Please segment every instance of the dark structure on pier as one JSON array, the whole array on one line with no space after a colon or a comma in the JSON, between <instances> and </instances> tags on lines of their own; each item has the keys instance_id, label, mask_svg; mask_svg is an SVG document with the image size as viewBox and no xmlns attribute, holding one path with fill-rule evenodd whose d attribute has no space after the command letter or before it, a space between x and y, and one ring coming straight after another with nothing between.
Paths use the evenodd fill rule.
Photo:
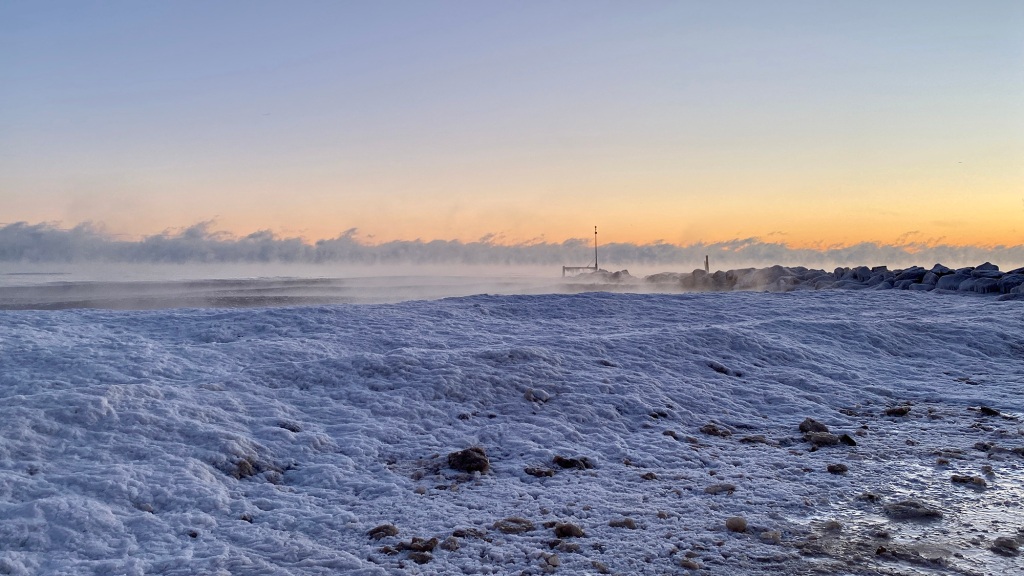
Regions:
<instances>
[{"instance_id":1,"label":"dark structure on pier","mask_svg":"<svg viewBox=\"0 0 1024 576\"><path fill-rule=\"evenodd\" d=\"M594 233L595 237L594 246L594 255L595 253L594 261L592 266L562 266L562 276L565 277L567 272L573 273L577 273L585 271L591 271L595 272L598 271L598 254L597 231L597 226L594 226Z\"/></svg>"}]
</instances>

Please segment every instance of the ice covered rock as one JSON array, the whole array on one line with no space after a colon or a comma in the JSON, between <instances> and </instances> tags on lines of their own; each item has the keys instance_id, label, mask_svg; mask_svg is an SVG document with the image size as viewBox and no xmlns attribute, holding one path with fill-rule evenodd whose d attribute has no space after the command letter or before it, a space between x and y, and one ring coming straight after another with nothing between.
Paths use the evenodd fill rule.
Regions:
<instances>
[{"instance_id":1,"label":"ice covered rock","mask_svg":"<svg viewBox=\"0 0 1024 576\"><path fill-rule=\"evenodd\" d=\"M554 533L557 538L580 537L584 537L585 533L581 527L575 524L566 522L556 523L554 527Z\"/></svg>"}]
</instances>

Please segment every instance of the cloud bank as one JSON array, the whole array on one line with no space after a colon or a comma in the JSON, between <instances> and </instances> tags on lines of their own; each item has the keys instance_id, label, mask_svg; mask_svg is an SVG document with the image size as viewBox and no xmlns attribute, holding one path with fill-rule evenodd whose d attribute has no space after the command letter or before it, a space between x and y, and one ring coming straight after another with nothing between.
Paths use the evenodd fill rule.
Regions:
<instances>
[{"instance_id":1,"label":"cloud bank","mask_svg":"<svg viewBox=\"0 0 1024 576\"><path fill-rule=\"evenodd\" d=\"M19 222L0 226L0 262L45 263L49 262L198 263L340 263L368 265L378 264L541 265L586 265L592 263L593 247L589 239L572 239L559 243L496 244L490 236L474 242L451 240L404 240L373 244L360 241L354 228L334 238L309 243L300 238L281 237L265 229L242 237L214 230L212 222L202 222L177 232L165 232L136 240L121 240L88 222L67 229L53 224ZM601 267L667 266L686 271L701 267L706 254L715 269L774 265L820 267L879 265L894 267L940 263L953 267L992 262L1006 269L1024 266L1024 244L989 247L905 243L897 246L868 242L843 247L796 248L754 237L717 242L679 245L660 242L647 244L611 243L600 245Z\"/></svg>"}]
</instances>

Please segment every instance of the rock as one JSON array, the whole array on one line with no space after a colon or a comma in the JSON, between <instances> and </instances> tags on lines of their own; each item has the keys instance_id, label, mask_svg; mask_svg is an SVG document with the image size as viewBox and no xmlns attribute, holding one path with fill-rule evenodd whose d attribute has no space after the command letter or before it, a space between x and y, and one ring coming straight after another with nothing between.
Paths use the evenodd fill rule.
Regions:
<instances>
[{"instance_id":1,"label":"rock","mask_svg":"<svg viewBox=\"0 0 1024 576\"><path fill-rule=\"evenodd\" d=\"M813 432L829 432L829 428L824 424L811 418L807 418L799 424L799 430L804 433Z\"/></svg>"},{"instance_id":2,"label":"rock","mask_svg":"<svg viewBox=\"0 0 1024 576\"><path fill-rule=\"evenodd\" d=\"M622 518L610 520L608 524L610 527L617 528L627 528L631 530L637 529L637 525L634 519L627 517Z\"/></svg>"},{"instance_id":3,"label":"rock","mask_svg":"<svg viewBox=\"0 0 1024 576\"><path fill-rule=\"evenodd\" d=\"M553 459L553 463L564 469L590 469L594 467L592 462L587 457L564 457L557 454Z\"/></svg>"},{"instance_id":4,"label":"rock","mask_svg":"<svg viewBox=\"0 0 1024 576\"><path fill-rule=\"evenodd\" d=\"M536 389L528 388L524 394L524 398L528 401L540 403L545 403L551 398L550 394L540 389Z\"/></svg>"},{"instance_id":5,"label":"rock","mask_svg":"<svg viewBox=\"0 0 1024 576\"><path fill-rule=\"evenodd\" d=\"M678 441L680 439L679 438L676 432L672 430L665 430L662 435L668 436Z\"/></svg>"},{"instance_id":6,"label":"rock","mask_svg":"<svg viewBox=\"0 0 1024 576\"><path fill-rule=\"evenodd\" d=\"M409 553L408 558L414 562L421 565L430 562L433 558L432 554L428 552L421 552L415 551Z\"/></svg>"},{"instance_id":7,"label":"rock","mask_svg":"<svg viewBox=\"0 0 1024 576\"><path fill-rule=\"evenodd\" d=\"M478 472L485 473L490 469L489 461L483 448L479 447L472 447L461 451L450 453L447 458L448 465L453 469L468 472Z\"/></svg>"},{"instance_id":8,"label":"rock","mask_svg":"<svg viewBox=\"0 0 1024 576\"><path fill-rule=\"evenodd\" d=\"M439 541L436 537L428 539L418 537L414 537L408 542L401 543L396 547L400 550L410 550L416 552L432 552L438 545Z\"/></svg>"},{"instance_id":9,"label":"rock","mask_svg":"<svg viewBox=\"0 0 1024 576\"><path fill-rule=\"evenodd\" d=\"M938 509L923 503L913 500L905 500L884 505L884 509L887 515L896 520L906 520L935 519L943 517L943 513Z\"/></svg>"},{"instance_id":10,"label":"rock","mask_svg":"<svg viewBox=\"0 0 1024 576\"><path fill-rule=\"evenodd\" d=\"M691 559L682 559L679 564L683 568L691 570L697 570L701 568L701 565L697 562Z\"/></svg>"},{"instance_id":11,"label":"rock","mask_svg":"<svg viewBox=\"0 0 1024 576\"><path fill-rule=\"evenodd\" d=\"M398 528L392 524L382 524L368 531L367 535L375 540L379 540L385 537L396 536L399 532Z\"/></svg>"},{"instance_id":12,"label":"rock","mask_svg":"<svg viewBox=\"0 0 1024 576\"><path fill-rule=\"evenodd\" d=\"M911 408L908 406L900 406L896 407L892 407L885 410L885 415L889 416L898 417L906 416L909 412Z\"/></svg>"},{"instance_id":13,"label":"rock","mask_svg":"<svg viewBox=\"0 0 1024 576\"><path fill-rule=\"evenodd\" d=\"M743 437L739 440L741 443L752 444L769 444L768 439L763 435L751 435Z\"/></svg>"},{"instance_id":14,"label":"rock","mask_svg":"<svg viewBox=\"0 0 1024 576\"><path fill-rule=\"evenodd\" d=\"M804 435L804 440L810 443L815 447L839 445L840 441L840 438L833 434L825 432L809 432Z\"/></svg>"},{"instance_id":15,"label":"rock","mask_svg":"<svg viewBox=\"0 0 1024 576\"><path fill-rule=\"evenodd\" d=\"M642 475L641 474L641 479L650 481L657 480L657 475L653 472L648 472Z\"/></svg>"},{"instance_id":16,"label":"rock","mask_svg":"<svg viewBox=\"0 0 1024 576\"><path fill-rule=\"evenodd\" d=\"M529 520L519 517L510 517L498 521L493 524L493 528L505 534L519 534L535 530L534 524Z\"/></svg>"},{"instance_id":17,"label":"rock","mask_svg":"<svg viewBox=\"0 0 1024 576\"><path fill-rule=\"evenodd\" d=\"M958 475L955 474L951 476L951 482L958 484L963 484L976 489L983 489L987 487L987 482L982 477L978 476Z\"/></svg>"},{"instance_id":18,"label":"rock","mask_svg":"<svg viewBox=\"0 0 1024 576\"><path fill-rule=\"evenodd\" d=\"M830 464L826 467L828 472L834 474L845 474L848 470L848 466L839 462L834 464Z\"/></svg>"},{"instance_id":19,"label":"rock","mask_svg":"<svg viewBox=\"0 0 1024 576\"><path fill-rule=\"evenodd\" d=\"M454 536L450 536L440 543L440 547L444 550L449 551L454 551L459 549L460 545L459 539Z\"/></svg>"},{"instance_id":20,"label":"rock","mask_svg":"<svg viewBox=\"0 0 1024 576\"><path fill-rule=\"evenodd\" d=\"M998 410L985 406L981 406L979 409L982 414L988 416L998 416L1001 414Z\"/></svg>"},{"instance_id":21,"label":"rock","mask_svg":"<svg viewBox=\"0 0 1024 576\"><path fill-rule=\"evenodd\" d=\"M524 467L524 472L529 475L536 477L549 477L554 476L555 472L554 470L548 468L534 467Z\"/></svg>"},{"instance_id":22,"label":"rock","mask_svg":"<svg viewBox=\"0 0 1024 576\"><path fill-rule=\"evenodd\" d=\"M600 574L610 574L611 572L610 568L605 564L594 559L591 563L592 567Z\"/></svg>"},{"instance_id":23,"label":"rock","mask_svg":"<svg viewBox=\"0 0 1024 576\"><path fill-rule=\"evenodd\" d=\"M725 492L732 494L736 489L735 485L727 483L711 484L704 489L707 494L716 495Z\"/></svg>"},{"instance_id":24,"label":"rock","mask_svg":"<svg viewBox=\"0 0 1024 576\"><path fill-rule=\"evenodd\" d=\"M840 436L839 440L843 444L849 446L857 446L857 441L848 434L845 433Z\"/></svg>"},{"instance_id":25,"label":"rock","mask_svg":"<svg viewBox=\"0 0 1024 576\"><path fill-rule=\"evenodd\" d=\"M558 555L553 553L546 553L542 555L542 556L546 564L551 567L557 567L561 565L560 559Z\"/></svg>"},{"instance_id":26,"label":"rock","mask_svg":"<svg viewBox=\"0 0 1024 576\"><path fill-rule=\"evenodd\" d=\"M745 532L747 528L747 521L742 517L738 516L734 516L727 519L725 523L726 528L730 531L740 533Z\"/></svg>"},{"instance_id":27,"label":"rock","mask_svg":"<svg viewBox=\"0 0 1024 576\"><path fill-rule=\"evenodd\" d=\"M709 423L701 427L700 431L705 434L713 436L724 437L729 437L732 435L732 431L724 427L721 427L713 423Z\"/></svg>"},{"instance_id":28,"label":"rock","mask_svg":"<svg viewBox=\"0 0 1024 576\"><path fill-rule=\"evenodd\" d=\"M557 538L579 537L583 537L586 535L580 526L570 523L556 523L554 527L554 532Z\"/></svg>"},{"instance_id":29,"label":"rock","mask_svg":"<svg viewBox=\"0 0 1024 576\"><path fill-rule=\"evenodd\" d=\"M759 534L759 540L764 543L769 544L781 544L781 533L778 531L764 531Z\"/></svg>"},{"instance_id":30,"label":"rock","mask_svg":"<svg viewBox=\"0 0 1024 576\"><path fill-rule=\"evenodd\" d=\"M1011 537L998 537L993 541L993 545L989 548L993 552L1005 556L1011 557L1019 555L1020 542L1016 539Z\"/></svg>"},{"instance_id":31,"label":"rock","mask_svg":"<svg viewBox=\"0 0 1024 576\"><path fill-rule=\"evenodd\" d=\"M835 520L828 520L821 526L824 530L832 532L837 532L842 530L842 524Z\"/></svg>"}]
</instances>

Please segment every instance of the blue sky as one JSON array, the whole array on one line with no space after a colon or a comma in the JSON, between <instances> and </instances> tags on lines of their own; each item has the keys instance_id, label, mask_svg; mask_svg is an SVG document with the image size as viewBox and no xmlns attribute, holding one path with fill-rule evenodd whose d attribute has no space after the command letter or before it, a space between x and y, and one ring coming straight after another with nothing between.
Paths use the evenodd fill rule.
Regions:
<instances>
[{"instance_id":1,"label":"blue sky","mask_svg":"<svg viewBox=\"0 0 1024 576\"><path fill-rule=\"evenodd\" d=\"M597 222L624 241L708 241L777 234L798 245L929 239L977 244L1020 243L1024 233L1024 2L521 2L299 2L6 2L0 11L0 221L98 222L117 234L140 235L211 219L238 234L264 229L316 239L356 227L369 238L477 238L492 232L509 241L580 237Z\"/></svg>"}]
</instances>

